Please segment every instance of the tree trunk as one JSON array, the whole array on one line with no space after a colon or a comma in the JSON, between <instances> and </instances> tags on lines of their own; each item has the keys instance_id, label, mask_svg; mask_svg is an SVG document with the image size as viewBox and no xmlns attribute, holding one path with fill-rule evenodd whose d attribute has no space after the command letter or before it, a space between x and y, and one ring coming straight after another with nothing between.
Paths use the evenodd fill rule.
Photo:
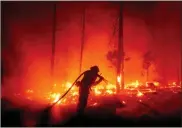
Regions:
<instances>
[{"instance_id":1,"label":"tree trunk","mask_svg":"<svg viewBox=\"0 0 182 128\"><path fill-rule=\"evenodd\" d=\"M85 11L86 11L84 6L83 11L82 24L82 34L81 45L81 49L80 53L81 51L80 56L80 61L79 74L81 73L82 69L82 64L83 52L85 40Z\"/></svg>"}]
</instances>

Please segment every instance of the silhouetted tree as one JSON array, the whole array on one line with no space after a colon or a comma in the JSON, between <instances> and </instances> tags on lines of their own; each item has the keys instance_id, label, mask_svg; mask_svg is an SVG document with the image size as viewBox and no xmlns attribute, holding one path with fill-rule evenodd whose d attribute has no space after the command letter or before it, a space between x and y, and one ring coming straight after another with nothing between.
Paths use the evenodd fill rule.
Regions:
<instances>
[{"instance_id":1,"label":"silhouetted tree","mask_svg":"<svg viewBox=\"0 0 182 128\"><path fill-rule=\"evenodd\" d=\"M118 55L118 51L116 50L112 50L114 51L109 51L106 56L109 61L111 62L112 66L114 66L116 69L117 65L117 61L118 57L117 59ZM126 57L124 53L124 61L129 61L131 58L127 56ZM121 61L121 63L122 63L122 62Z\"/></svg>"},{"instance_id":2,"label":"silhouetted tree","mask_svg":"<svg viewBox=\"0 0 182 128\"><path fill-rule=\"evenodd\" d=\"M146 81L148 81L149 73L149 68L151 67L152 63L154 60L153 56L152 55L151 51L146 52L143 56L143 69L146 70ZM144 74L143 73L143 75L144 75Z\"/></svg>"}]
</instances>

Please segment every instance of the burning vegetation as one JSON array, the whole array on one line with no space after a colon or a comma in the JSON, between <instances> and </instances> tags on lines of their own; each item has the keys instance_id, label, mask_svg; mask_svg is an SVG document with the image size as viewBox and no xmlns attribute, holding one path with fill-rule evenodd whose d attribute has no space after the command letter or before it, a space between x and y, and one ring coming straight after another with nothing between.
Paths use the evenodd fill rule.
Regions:
<instances>
[{"instance_id":1,"label":"burning vegetation","mask_svg":"<svg viewBox=\"0 0 182 128\"><path fill-rule=\"evenodd\" d=\"M67 82L64 84L60 85L54 84L52 88L53 89L48 92L44 92L30 89L28 89L23 93L15 93L14 96L18 98L22 98L23 97L31 102L34 101L38 101L43 102L49 104L57 102L62 95L71 87L72 83L71 82ZM120 92L122 94L132 95L137 97L139 98L143 96L147 93L154 93L162 89L169 90L174 93L178 93L181 89L181 86L176 84L176 82L169 83L167 86L162 85L158 82L150 82L142 83L137 80L135 82L129 83L125 85L125 89ZM89 105L91 105L95 106L100 104L93 100L97 97L103 97L119 95L119 94L116 93L116 86L115 84L107 83L103 83L101 84L91 88L91 94L89 100ZM56 104L59 105L66 105L77 104L78 96L78 87L76 86L74 86L68 94ZM120 81L120 76L118 76L118 81Z\"/></svg>"}]
</instances>

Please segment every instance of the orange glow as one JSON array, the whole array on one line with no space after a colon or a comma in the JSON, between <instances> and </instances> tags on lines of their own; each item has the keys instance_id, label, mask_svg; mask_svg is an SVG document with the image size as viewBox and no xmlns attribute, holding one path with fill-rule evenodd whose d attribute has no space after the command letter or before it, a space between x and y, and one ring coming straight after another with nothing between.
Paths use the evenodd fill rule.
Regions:
<instances>
[{"instance_id":1,"label":"orange glow","mask_svg":"<svg viewBox=\"0 0 182 128\"><path fill-rule=\"evenodd\" d=\"M121 75L117 76L117 81L120 85L121 83Z\"/></svg>"},{"instance_id":2,"label":"orange glow","mask_svg":"<svg viewBox=\"0 0 182 128\"><path fill-rule=\"evenodd\" d=\"M134 87L138 87L139 85L139 83L137 79L135 83L136 86Z\"/></svg>"},{"instance_id":3,"label":"orange glow","mask_svg":"<svg viewBox=\"0 0 182 128\"><path fill-rule=\"evenodd\" d=\"M96 89L94 89L96 95L98 95L102 93Z\"/></svg>"},{"instance_id":4,"label":"orange glow","mask_svg":"<svg viewBox=\"0 0 182 128\"><path fill-rule=\"evenodd\" d=\"M57 102L59 100L60 94L57 94L55 93L50 96L55 100L52 102Z\"/></svg>"},{"instance_id":5,"label":"orange glow","mask_svg":"<svg viewBox=\"0 0 182 128\"><path fill-rule=\"evenodd\" d=\"M124 101L121 102L124 104L126 104L126 102Z\"/></svg>"},{"instance_id":6,"label":"orange glow","mask_svg":"<svg viewBox=\"0 0 182 128\"><path fill-rule=\"evenodd\" d=\"M91 106L95 106L99 104L98 103L95 103Z\"/></svg>"},{"instance_id":7,"label":"orange glow","mask_svg":"<svg viewBox=\"0 0 182 128\"><path fill-rule=\"evenodd\" d=\"M139 91L138 90L137 97L139 97L143 96L143 93L142 93Z\"/></svg>"},{"instance_id":8,"label":"orange glow","mask_svg":"<svg viewBox=\"0 0 182 128\"><path fill-rule=\"evenodd\" d=\"M172 82L167 85L171 86L177 86L176 82Z\"/></svg>"},{"instance_id":9,"label":"orange glow","mask_svg":"<svg viewBox=\"0 0 182 128\"><path fill-rule=\"evenodd\" d=\"M61 29L56 29L55 51L54 64L53 69L51 67L51 60L53 44L52 43L52 30L50 31L52 24L51 19L45 20L43 22L32 17L33 22L23 22L28 19L22 15L23 17L19 20L10 20L7 34L11 34L8 37L12 35L16 40L12 41L14 49L13 50L18 51L16 56L21 58L17 60L16 64L21 64L20 69L14 65L13 59L15 59L8 54L9 50L3 48L3 61L1 62L7 61L8 66L16 71L11 73L13 74L12 78L7 78L5 86L6 91L11 95L33 101L34 100L46 103L55 103L68 89L79 74L80 63L82 62L81 71L82 72L89 69L93 65L98 65L100 70L105 78L112 83L105 84L104 82L92 88L90 99L91 99L95 96L99 96L112 95L116 94L116 84L115 86L116 78L119 85L123 80L125 84L122 94L126 90L128 95L133 94L138 97L145 95L145 92L154 92L151 88L145 86L145 72L141 74L143 62L143 54L151 48L148 47L150 42L154 42L156 46L153 46L152 54L156 57L155 63L149 68L149 80L153 81L154 80L163 77L161 73L163 68L167 69L165 74L168 81L168 74L169 74L171 83L169 87L176 86L175 78L177 63L180 57L175 53L178 50L171 50L172 47L166 48L163 53L161 48L166 41L162 38L155 38L158 40L151 41L151 34L143 20L126 16L124 12L123 27L124 37L123 37L125 56L131 58L129 61L124 62L124 77L120 74L116 74L116 67L117 55L114 54L109 60L108 56L108 52L117 50L118 38L117 31L116 35L112 35L114 31L113 27L115 20L113 23L113 16L117 15L118 12L111 9L113 11L108 11L108 13L103 13L102 17L94 15L90 15L91 23L86 20L87 23L85 32L84 47L82 61L80 60L81 52L81 24L76 22L80 18L75 16L72 17L70 12L70 17L62 18L66 16L65 12L58 9L60 14L57 18L57 28L63 28ZM78 87L73 87L69 93L64 98L57 103L61 105L68 104L76 104L78 99L79 92L78 91ZM36 27L30 27L31 23L33 25L43 25L44 30L37 31ZM52 84L50 70L53 70L54 84ZM158 88L162 87L161 86L158 81L153 84ZM145 91L140 90L142 87L147 88ZM170 38L174 35L169 32ZM158 33L164 33L162 30ZM171 74L173 69L175 73ZM74 21L75 17L79 18ZM66 20L70 20L70 22L66 22ZM35 28L35 32L31 29ZM172 40L172 44L176 41ZM163 60L164 56L168 56ZM44 25L40 23L47 23ZM23 26L22 23L26 23ZM168 52L172 52L169 55ZM6 92L4 95L8 95ZM24 36L21 33L23 32Z\"/></svg>"},{"instance_id":10,"label":"orange glow","mask_svg":"<svg viewBox=\"0 0 182 128\"><path fill-rule=\"evenodd\" d=\"M25 94L26 99L33 101L34 100L38 100L45 103L53 103L57 102L62 95L67 91L72 84L71 82L65 82L65 84L54 84L52 90L49 91L51 92L46 92L29 89L26 90L24 94ZM91 89L88 105L95 106L99 105L98 104L97 102L93 100L94 96L107 96L116 94L116 85L109 83L105 84L103 81L102 83L96 86L93 86ZM120 93L125 92L126 92L127 95L135 94L136 97L141 97L145 95L145 93L151 93L156 91L149 87L146 87L145 84L144 84L138 80L135 81L130 83L126 83L125 86L125 90L124 90ZM78 94L79 96L78 87L76 86L74 86L66 96L57 103L57 105L64 105L73 104L77 104L78 100ZM22 97L22 94L20 93L15 93L14 95L17 97ZM157 86L155 87L163 87L158 85L161 85L157 82L152 82ZM145 87L145 89L144 90L140 90L140 87ZM126 104L125 100L121 102L124 104ZM168 86L171 88L174 86ZM120 77L117 78L120 80ZM164 87L162 88L166 88L168 87ZM174 81L173 84L175 85Z\"/></svg>"},{"instance_id":11,"label":"orange glow","mask_svg":"<svg viewBox=\"0 0 182 128\"><path fill-rule=\"evenodd\" d=\"M176 82L173 82L172 85L176 86Z\"/></svg>"},{"instance_id":12,"label":"orange glow","mask_svg":"<svg viewBox=\"0 0 182 128\"><path fill-rule=\"evenodd\" d=\"M132 87L136 88L140 86L141 85L143 84L139 83L139 81L137 80L134 82L132 82L128 84L125 85L128 87Z\"/></svg>"},{"instance_id":13,"label":"orange glow","mask_svg":"<svg viewBox=\"0 0 182 128\"><path fill-rule=\"evenodd\" d=\"M155 86L159 86L159 82L153 82Z\"/></svg>"}]
</instances>

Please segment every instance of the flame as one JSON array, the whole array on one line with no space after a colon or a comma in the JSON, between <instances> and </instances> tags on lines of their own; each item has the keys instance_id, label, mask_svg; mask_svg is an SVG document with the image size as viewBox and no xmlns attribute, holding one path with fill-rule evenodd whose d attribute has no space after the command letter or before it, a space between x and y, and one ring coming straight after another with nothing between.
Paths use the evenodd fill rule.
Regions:
<instances>
[{"instance_id":1,"label":"flame","mask_svg":"<svg viewBox=\"0 0 182 128\"><path fill-rule=\"evenodd\" d=\"M29 93L33 93L33 90L29 89L25 92Z\"/></svg>"},{"instance_id":2,"label":"flame","mask_svg":"<svg viewBox=\"0 0 182 128\"><path fill-rule=\"evenodd\" d=\"M153 82L155 86L159 86L159 82Z\"/></svg>"},{"instance_id":3,"label":"flame","mask_svg":"<svg viewBox=\"0 0 182 128\"><path fill-rule=\"evenodd\" d=\"M44 102L53 103L57 102L62 95L67 91L72 84L72 82L65 82L65 84L57 84L57 83L52 85L53 87L53 89L49 91L51 92L44 93L40 91L38 95L36 90L28 89L26 91L26 99L33 100L35 99L36 101L36 96L40 96L44 98L41 99L41 101L44 100ZM96 86L94 86L90 89L93 90L89 93L91 93L91 97L89 102L90 105L95 106L99 104L95 101L94 101L92 97L97 96L104 96L116 94L116 86L115 84L107 83L108 84L103 83ZM140 97L144 96L144 93L149 93L157 91L151 89L153 88L147 87L142 83L138 81L140 80L136 80L128 84L127 82L125 85L125 90L127 95L130 95L135 94L135 96L139 98ZM66 96L57 103L59 105L73 104L77 104L79 92L77 86L74 86ZM156 87L160 87L161 89L159 82L153 82ZM139 86L143 86L146 88L144 92L144 90L140 90ZM21 97L21 95L22 94L18 93L13 94L17 97ZM118 83L121 79L121 76L119 76L117 77ZM168 87L163 87L164 89L169 87L172 88L176 86L170 86ZM124 104L126 104L125 100L121 102ZM172 85L176 85L176 82L173 82ZM178 87L177 85L176 87ZM136 92L137 90L137 94Z\"/></svg>"},{"instance_id":4,"label":"flame","mask_svg":"<svg viewBox=\"0 0 182 128\"><path fill-rule=\"evenodd\" d=\"M59 94L54 93L50 96L53 98L54 98L54 99L53 103L57 102L59 100L60 94L58 93Z\"/></svg>"},{"instance_id":5,"label":"flame","mask_svg":"<svg viewBox=\"0 0 182 128\"><path fill-rule=\"evenodd\" d=\"M136 80L135 85L136 89L139 85L139 84L138 80Z\"/></svg>"},{"instance_id":6,"label":"flame","mask_svg":"<svg viewBox=\"0 0 182 128\"><path fill-rule=\"evenodd\" d=\"M140 97L144 95L142 92L138 91L137 96L138 97Z\"/></svg>"},{"instance_id":7,"label":"flame","mask_svg":"<svg viewBox=\"0 0 182 128\"><path fill-rule=\"evenodd\" d=\"M101 94L101 90L100 92L96 87L94 90L94 91L96 95L97 95Z\"/></svg>"},{"instance_id":8,"label":"flame","mask_svg":"<svg viewBox=\"0 0 182 128\"><path fill-rule=\"evenodd\" d=\"M113 94L115 93L111 90L107 90L105 91L109 94Z\"/></svg>"},{"instance_id":9,"label":"flame","mask_svg":"<svg viewBox=\"0 0 182 128\"><path fill-rule=\"evenodd\" d=\"M172 85L176 86L176 82L173 82Z\"/></svg>"},{"instance_id":10,"label":"flame","mask_svg":"<svg viewBox=\"0 0 182 128\"><path fill-rule=\"evenodd\" d=\"M121 75L117 76L117 81L120 85L121 83Z\"/></svg>"},{"instance_id":11,"label":"flame","mask_svg":"<svg viewBox=\"0 0 182 128\"><path fill-rule=\"evenodd\" d=\"M132 82L128 84L126 84L126 89L128 87L132 87L136 88L140 86L141 85L143 84L138 82L140 81L136 80L135 82Z\"/></svg>"}]
</instances>

